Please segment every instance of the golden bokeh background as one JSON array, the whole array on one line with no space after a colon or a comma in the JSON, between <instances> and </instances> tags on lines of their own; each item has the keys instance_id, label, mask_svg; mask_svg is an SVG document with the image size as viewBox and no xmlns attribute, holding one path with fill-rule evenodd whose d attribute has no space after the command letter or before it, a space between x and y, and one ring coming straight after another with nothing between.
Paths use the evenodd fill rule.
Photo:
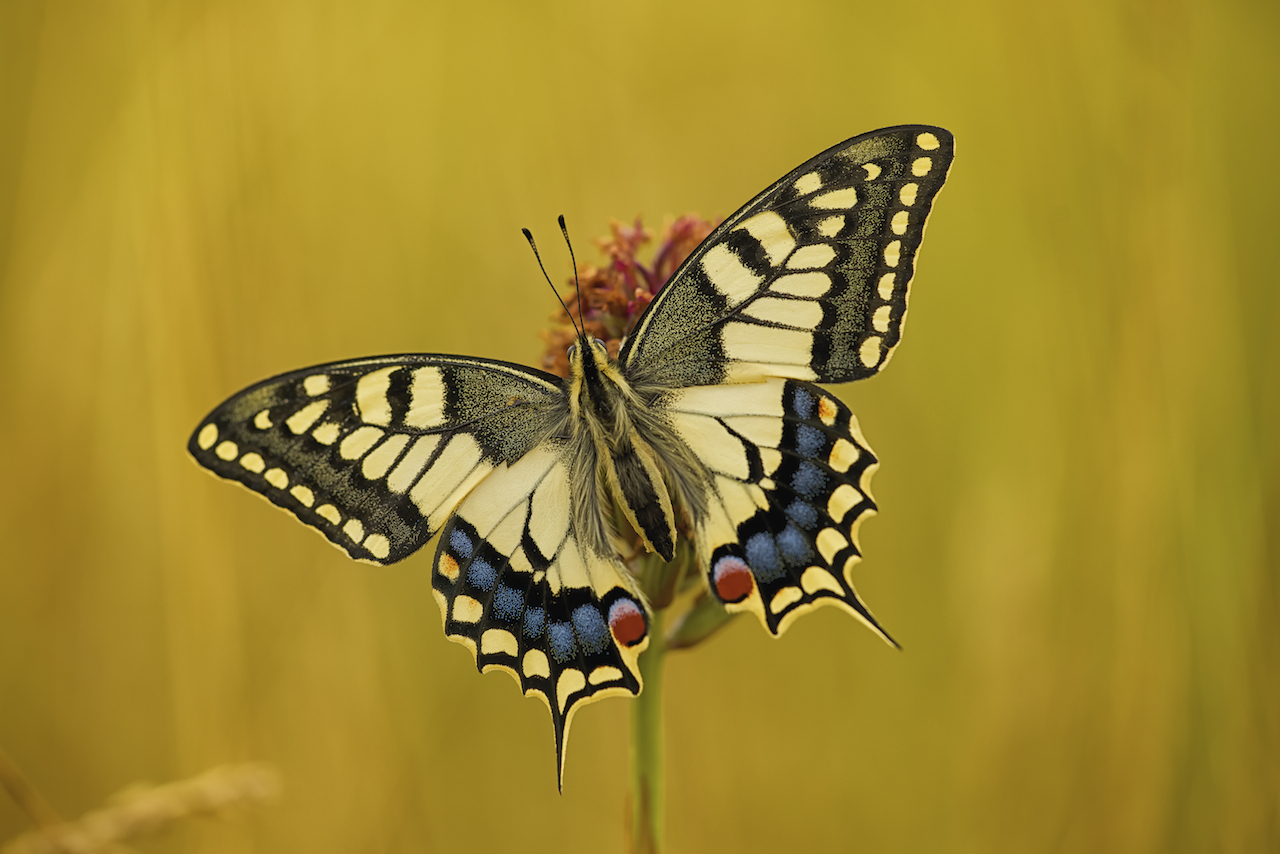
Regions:
<instances>
[{"instance_id":1,"label":"golden bokeh background","mask_svg":"<svg viewBox=\"0 0 1280 854\"><path fill-rule=\"evenodd\" d=\"M859 590L906 650L896 654L835 608L803 619L779 642L746 619L668 664L669 843L672 851L1212 852L1280 850L1280 356L1276 197L1280 197L1280 6L1246 0L915 3L446 3L433 0L5 1L0 21L0 745L62 814L75 817L136 780L171 781L232 760L273 762L286 786L279 804L224 821L190 821L139 849L158 852L621 851L627 787L627 702L607 700L576 717L562 796L556 793L550 719L504 675L478 676L465 649L443 640L424 553L388 570L357 565L270 506L197 470L183 451L189 431L223 397L268 375L322 361L399 351L458 352L535 364L552 302L517 229L533 227L557 279L568 274L553 218L564 212L585 262L611 217L724 214L825 146L881 125L927 121L956 133L958 158L932 217L904 345L883 377L842 389L884 463L874 485L883 513L864 528ZM16 805L0 798L0 840L28 827Z\"/></svg>"}]
</instances>

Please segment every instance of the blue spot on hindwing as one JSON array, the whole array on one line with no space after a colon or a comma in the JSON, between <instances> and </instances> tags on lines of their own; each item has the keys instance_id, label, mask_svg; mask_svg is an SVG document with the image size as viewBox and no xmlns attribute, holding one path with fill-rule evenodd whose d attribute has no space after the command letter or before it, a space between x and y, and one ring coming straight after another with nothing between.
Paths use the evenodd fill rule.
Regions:
<instances>
[{"instance_id":1,"label":"blue spot on hindwing","mask_svg":"<svg viewBox=\"0 0 1280 854\"><path fill-rule=\"evenodd\" d=\"M812 529L818 526L818 511L814 506L804 501L794 500L788 506L785 511L786 516L804 529Z\"/></svg>"},{"instance_id":2,"label":"blue spot on hindwing","mask_svg":"<svg viewBox=\"0 0 1280 854\"><path fill-rule=\"evenodd\" d=\"M517 619L524 610L524 595L519 591L501 584L494 595L492 602L492 612L495 617L505 622L511 622Z\"/></svg>"},{"instance_id":3,"label":"blue spot on hindwing","mask_svg":"<svg viewBox=\"0 0 1280 854\"><path fill-rule=\"evenodd\" d=\"M806 425L800 425L796 432L796 448L802 456L809 459L816 458L826 445L826 438L823 432L813 427Z\"/></svg>"},{"instance_id":4,"label":"blue spot on hindwing","mask_svg":"<svg viewBox=\"0 0 1280 854\"><path fill-rule=\"evenodd\" d=\"M745 544L746 560L755 578L762 583L776 580L784 575L782 560L776 543L772 535L766 532L760 532L749 537Z\"/></svg>"},{"instance_id":5,"label":"blue spot on hindwing","mask_svg":"<svg viewBox=\"0 0 1280 854\"><path fill-rule=\"evenodd\" d=\"M455 554L465 559L471 558L474 548L471 539L468 534L459 528L455 527L450 531L450 545Z\"/></svg>"},{"instance_id":6,"label":"blue spot on hindwing","mask_svg":"<svg viewBox=\"0 0 1280 854\"><path fill-rule=\"evenodd\" d=\"M571 659L576 653L576 643L572 624L565 622L557 622L549 624L548 631L549 644L552 657L559 663L564 663Z\"/></svg>"},{"instance_id":7,"label":"blue spot on hindwing","mask_svg":"<svg viewBox=\"0 0 1280 854\"><path fill-rule=\"evenodd\" d=\"M526 637L532 639L536 639L542 635L545 627L546 619L546 611L541 607L531 607L525 612L523 624L523 632Z\"/></svg>"},{"instance_id":8,"label":"blue spot on hindwing","mask_svg":"<svg viewBox=\"0 0 1280 854\"><path fill-rule=\"evenodd\" d=\"M819 468L808 460L800 464L792 477L792 487L797 494L812 499L822 494L827 484L827 475Z\"/></svg>"},{"instance_id":9,"label":"blue spot on hindwing","mask_svg":"<svg viewBox=\"0 0 1280 854\"><path fill-rule=\"evenodd\" d=\"M776 539L779 550L787 565L793 567L804 567L809 565L813 556L813 552L807 537L793 523L789 522L782 532L778 534Z\"/></svg>"},{"instance_id":10,"label":"blue spot on hindwing","mask_svg":"<svg viewBox=\"0 0 1280 854\"><path fill-rule=\"evenodd\" d=\"M587 604L575 608L571 616L578 640L582 648L589 653L600 653L609 647L609 634L605 622L598 609L593 605Z\"/></svg>"},{"instance_id":11,"label":"blue spot on hindwing","mask_svg":"<svg viewBox=\"0 0 1280 854\"><path fill-rule=\"evenodd\" d=\"M815 401L812 395L802 387L796 387L793 396L793 408L795 413L804 419L809 419L813 417L814 411Z\"/></svg>"},{"instance_id":12,"label":"blue spot on hindwing","mask_svg":"<svg viewBox=\"0 0 1280 854\"><path fill-rule=\"evenodd\" d=\"M497 580L498 572L490 563L483 558L477 556L470 565L467 574L468 582L475 587L484 591L492 590Z\"/></svg>"}]
</instances>

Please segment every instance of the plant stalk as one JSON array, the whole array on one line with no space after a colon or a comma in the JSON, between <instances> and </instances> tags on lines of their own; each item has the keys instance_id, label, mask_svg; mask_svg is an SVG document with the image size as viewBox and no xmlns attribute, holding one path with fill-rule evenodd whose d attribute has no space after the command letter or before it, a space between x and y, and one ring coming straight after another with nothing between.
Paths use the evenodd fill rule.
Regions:
<instances>
[{"instance_id":1,"label":"plant stalk","mask_svg":"<svg viewBox=\"0 0 1280 854\"><path fill-rule=\"evenodd\" d=\"M628 805L629 851L633 854L657 854L663 850L664 812L664 772L662 707L663 687L663 669L666 647L663 610L655 610L651 619L649 647L638 659L643 689L631 705L631 787Z\"/></svg>"}]
</instances>

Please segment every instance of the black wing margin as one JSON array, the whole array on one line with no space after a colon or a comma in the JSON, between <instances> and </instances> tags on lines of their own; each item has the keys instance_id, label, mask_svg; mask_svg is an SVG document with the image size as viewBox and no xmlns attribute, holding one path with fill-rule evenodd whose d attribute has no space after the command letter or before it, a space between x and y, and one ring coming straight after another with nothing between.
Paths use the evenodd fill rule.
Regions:
<instances>
[{"instance_id":1,"label":"black wing margin","mask_svg":"<svg viewBox=\"0 0 1280 854\"><path fill-rule=\"evenodd\" d=\"M294 515L355 559L381 565L396 563L423 546L442 526L467 493L501 463L513 463L543 439L563 410L562 381L555 376L504 362L448 356L414 354L378 357L320 365L271 378L233 395L204 418L187 443L194 460L219 477L238 482Z\"/></svg>"},{"instance_id":2,"label":"black wing margin","mask_svg":"<svg viewBox=\"0 0 1280 854\"><path fill-rule=\"evenodd\" d=\"M774 376L821 382L844 382L868 377L885 366L901 336L917 255L933 200L943 185L954 154L954 139L946 129L912 124L875 131L845 141L794 169L723 222L683 264L643 315L618 357L634 384L668 387L751 381Z\"/></svg>"}]
</instances>

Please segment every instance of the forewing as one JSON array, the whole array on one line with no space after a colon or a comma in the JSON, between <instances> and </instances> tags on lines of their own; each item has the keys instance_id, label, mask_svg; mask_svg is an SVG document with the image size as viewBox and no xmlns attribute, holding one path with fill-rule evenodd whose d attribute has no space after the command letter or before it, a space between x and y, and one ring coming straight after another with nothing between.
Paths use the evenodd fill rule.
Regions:
<instances>
[{"instance_id":1,"label":"forewing","mask_svg":"<svg viewBox=\"0 0 1280 854\"><path fill-rule=\"evenodd\" d=\"M847 406L822 389L805 382L775 378L765 382L692 388L671 393L666 399L667 415L681 439L702 459L710 474L707 512L695 521L698 555L710 588L730 609L754 612L770 632L779 636L797 616L821 605L834 604L848 610L889 643L893 643L855 592L851 573L861 557L857 539L859 525L876 511L869 484L878 463Z\"/></svg>"},{"instance_id":2,"label":"forewing","mask_svg":"<svg viewBox=\"0 0 1280 854\"><path fill-rule=\"evenodd\" d=\"M782 178L722 223L681 266L641 318L619 357L629 378L636 384L669 387L751 381L772 375L821 382L843 382L871 376L884 366L900 339L916 257L933 200L943 184L953 156L953 137L942 128L917 125L890 128L858 136L827 150Z\"/></svg>"},{"instance_id":3,"label":"forewing","mask_svg":"<svg viewBox=\"0 0 1280 854\"><path fill-rule=\"evenodd\" d=\"M560 379L509 363L437 355L400 355L326 364L274 377L234 395L211 412L192 435L187 448L198 463L220 477L236 481L288 511L356 559L377 564L396 563L421 547L444 523L466 494L500 465L517 461L541 440L564 407Z\"/></svg>"},{"instance_id":4,"label":"forewing","mask_svg":"<svg viewBox=\"0 0 1280 854\"><path fill-rule=\"evenodd\" d=\"M562 775L565 743L573 715L578 707L610 695L637 695L641 687L637 658L648 645L648 616L630 574L614 555L597 555L575 536L571 509L571 460L556 440L547 440L510 467L503 466L483 481L461 504L442 532L435 560L432 585L443 615L446 636L472 650L479 670L502 669L515 677L524 693L537 695L547 703L553 719L559 768Z\"/></svg>"}]
</instances>

